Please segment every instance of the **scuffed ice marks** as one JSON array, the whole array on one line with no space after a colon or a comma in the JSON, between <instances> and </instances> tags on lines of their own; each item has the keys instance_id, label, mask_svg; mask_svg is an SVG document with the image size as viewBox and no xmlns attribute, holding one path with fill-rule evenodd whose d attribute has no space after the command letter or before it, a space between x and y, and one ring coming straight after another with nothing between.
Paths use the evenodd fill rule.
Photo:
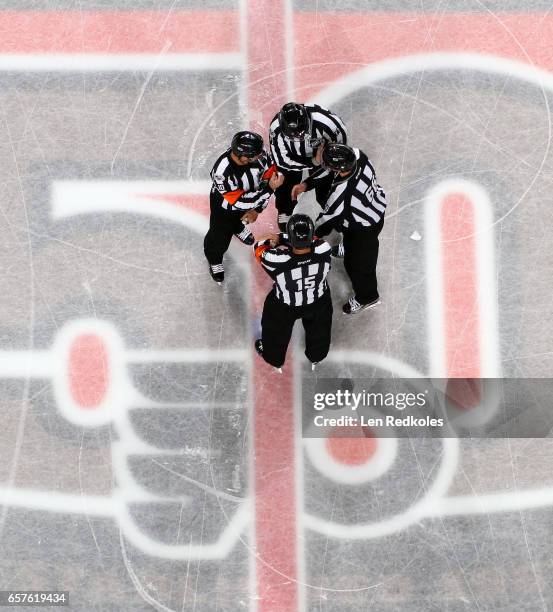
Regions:
<instances>
[{"instance_id":1,"label":"scuffed ice marks","mask_svg":"<svg viewBox=\"0 0 553 612\"><path fill-rule=\"evenodd\" d=\"M199 120L191 124L194 128L194 132L182 138L181 147L187 150L187 164L186 177L192 179L208 179L213 163L223 150L229 147L233 134L242 129L247 121L244 112L244 99L240 89L243 83L243 76L239 74L225 73L205 95L204 103L199 105L202 110L202 115Z\"/></svg>"}]
</instances>

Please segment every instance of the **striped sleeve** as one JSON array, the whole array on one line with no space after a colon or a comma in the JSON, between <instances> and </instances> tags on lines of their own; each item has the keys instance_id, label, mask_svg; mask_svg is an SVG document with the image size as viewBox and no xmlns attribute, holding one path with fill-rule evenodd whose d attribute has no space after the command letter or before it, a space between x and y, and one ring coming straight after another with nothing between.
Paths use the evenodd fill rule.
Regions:
<instances>
[{"instance_id":1,"label":"striped sleeve","mask_svg":"<svg viewBox=\"0 0 553 612\"><path fill-rule=\"evenodd\" d=\"M226 156L222 156L215 164L211 172L211 176L215 189L222 194L233 192L238 190L238 185L233 179L229 162Z\"/></svg>"},{"instance_id":2,"label":"striped sleeve","mask_svg":"<svg viewBox=\"0 0 553 612\"><path fill-rule=\"evenodd\" d=\"M324 237L331 233L332 230L340 231L343 221L344 205L342 202L335 211L335 214L329 215L322 214L317 218L315 230L318 236Z\"/></svg>"},{"instance_id":3,"label":"striped sleeve","mask_svg":"<svg viewBox=\"0 0 553 612\"><path fill-rule=\"evenodd\" d=\"M326 255L331 253L331 248L330 244L323 240L317 240L314 247L314 252L318 255Z\"/></svg>"},{"instance_id":4,"label":"striped sleeve","mask_svg":"<svg viewBox=\"0 0 553 612\"><path fill-rule=\"evenodd\" d=\"M316 186L315 183L317 181L328 176L329 176L330 172L322 167L317 167L314 171L310 173L308 177L303 181L306 186L308 191L312 189Z\"/></svg>"},{"instance_id":5,"label":"striped sleeve","mask_svg":"<svg viewBox=\"0 0 553 612\"><path fill-rule=\"evenodd\" d=\"M328 235L332 230L341 228L344 217L345 207L344 203L347 183L345 181L335 189L328 200L324 210L317 219L315 225L315 234L320 237Z\"/></svg>"},{"instance_id":6,"label":"striped sleeve","mask_svg":"<svg viewBox=\"0 0 553 612\"><path fill-rule=\"evenodd\" d=\"M254 255L257 260L260 261L262 256L265 251L271 248L270 240L268 239L262 241L256 241L253 246Z\"/></svg>"},{"instance_id":7,"label":"striped sleeve","mask_svg":"<svg viewBox=\"0 0 553 612\"><path fill-rule=\"evenodd\" d=\"M375 170L370 161L364 154L361 159L364 161L364 166L353 191L352 190L350 205L352 220L357 223L366 226L374 225L380 221L386 210L386 199L385 194L382 188L377 182Z\"/></svg>"},{"instance_id":8,"label":"striped sleeve","mask_svg":"<svg viewBox=\"0 0 553 612\"><path fill-rule=\"evenodd\" d=\"M272 191L268 186L267 186L254 191L243 191L234 202L231 202L223 195L232 205L233 209L245 211L257 208L263 210L268 204Z\"/></svg>"},{"instance_id":9,"label":"striped sleeve","mask_svg":"<svg viewBox=\"0 0 553 612\"><path fill-rule=\"evenodd\" d=\"M263 242L256 242L253 247L256 258L259 260L263 268L271 278L275 278L280 273L283 264L285 264L290 261L290 256L286 250L277 248L271 248L268 240Z\"/></svg>"},{"instance_id":10,"label":"striped sleeve","mask_svg":"<svg viewBox=\"0 0 553 612\"><path fill-rule=\"evenodd\" d=\"M335 114L317 105L313 105L311 112L312 121L313 121L315 129L322 134L325 139L330 142L347 143L347 132L344 122Z\"/></svg>"},{"instance_id":11,"label":"striped sleeve","mask_svg":"<svg viewBox=\"0 0 553 612\"><path fill-rule=\"evenodd\" d=\"M278 167L287 170L302 170L306 165L291 159L285 139L278 125L278 121L274 121L271 125L270 132L270 143L271 155L273 159Z\"/></svg>"}]
</instances>

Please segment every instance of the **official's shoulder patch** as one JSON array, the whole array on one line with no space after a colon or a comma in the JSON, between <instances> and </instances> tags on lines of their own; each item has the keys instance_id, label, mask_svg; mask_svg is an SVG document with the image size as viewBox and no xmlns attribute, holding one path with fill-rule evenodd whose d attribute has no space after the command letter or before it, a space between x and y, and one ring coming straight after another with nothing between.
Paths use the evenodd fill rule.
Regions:
<instances>
[{"instance_id":1,"label":"official's shoulder patch","mask_svg":"<svg viewBox=\"0 0 553 612\"><path fill-rule=\"evenodd\" d=\"M225 183L225 179L224 175L214 175L214 177L213 177L216 189L221 193L224 193L226 190Z\"/></svg>"}]
</instances>

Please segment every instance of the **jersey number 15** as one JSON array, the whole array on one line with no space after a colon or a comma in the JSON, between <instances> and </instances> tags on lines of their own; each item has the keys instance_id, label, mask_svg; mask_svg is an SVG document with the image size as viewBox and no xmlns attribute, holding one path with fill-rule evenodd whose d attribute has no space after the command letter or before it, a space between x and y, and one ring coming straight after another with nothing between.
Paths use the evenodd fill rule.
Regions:
<instances>
[{"instance_id":1,"label":"jersey number 15","mask_svg":"<svg viewBox=\"0 0 553 612\"><path fill-rule=\"evenodd\" d=\"M315 287L315 276L308 276L308 277L297 279L297 289L298 291L302 291L304 289L308 290L310 289L314 289Z\"/></svg>"}]
</instances>

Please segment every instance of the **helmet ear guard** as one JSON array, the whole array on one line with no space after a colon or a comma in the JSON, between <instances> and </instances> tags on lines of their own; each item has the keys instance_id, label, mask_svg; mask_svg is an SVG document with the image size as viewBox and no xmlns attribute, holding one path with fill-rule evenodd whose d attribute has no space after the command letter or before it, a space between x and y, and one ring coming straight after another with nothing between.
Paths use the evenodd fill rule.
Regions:
<instances>
[{"instance_id":1,"label":"helmet ear guard","mask_svg":"<svg viewBox=\"0 0 553 612\"><path fill-rule=\"evenodd\" d=\"M239 157L243 157L252 158L256 157L262 153L264 144L262 136L256 132L246 131L240 131L234 135L231 144L231 149L234 154Z\"/></svg>"},{"instance_id":2,"label":"helmet ear guard","mask_svg":"<svg viewBox=\"0 0 553 612\"><path fill-rule=\"evenodd\" d=\"M286 234L288 235L289 242L293 248L301 249L310 247L313 241L314 233L314 224L312 220L308 215L302 214L293 214L287 222Z\"/></svg>"},{"instance_id":3,"label":"helmet ear guard","mask_svg":"<svg viewBox=\"0 0 553 612\"><path fill-rule=\"evenodd\" d=\"M284 105L279 112L278 117L280 126L284 135L288 138L296 140L301 140L310 136L311 126L311 120L308 111L304 105L291 102Z\"/></svg>"}]
</instances>

